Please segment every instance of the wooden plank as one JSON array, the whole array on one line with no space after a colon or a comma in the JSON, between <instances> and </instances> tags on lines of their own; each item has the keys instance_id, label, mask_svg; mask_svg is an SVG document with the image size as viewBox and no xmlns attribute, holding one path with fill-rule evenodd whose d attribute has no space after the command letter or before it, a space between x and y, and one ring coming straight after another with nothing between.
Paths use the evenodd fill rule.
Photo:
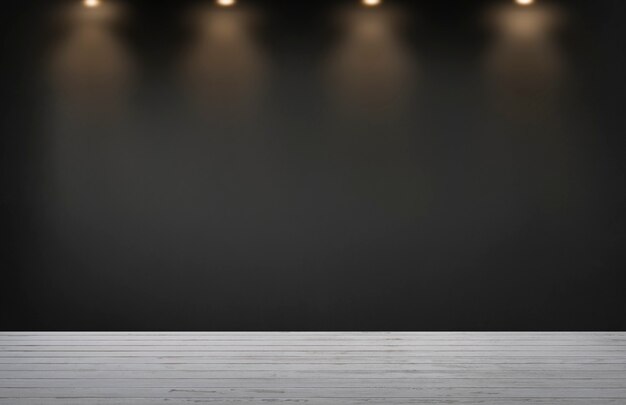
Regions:
<instances>
[{"instance_id":1,"label":"wooden plank","mask_svg":"<svg viewBox=\"0 0 626 405\"><path fill-rule=\"evenodd\" d=\"M478 400L470 398L451 398L443 400L439 398L422 398L417 403L415 399L372 398L365 397L363 398L266 398L262 403L283 404L331 405L427 405L559 405L624 405L623 399L573 399L551 398L547 399L527 398L503 398ZM250 405L259 403L255 397L248 398L231 398L227 400L220 398L213 399L209 398L180 398L176 399L166 398L121 398L117 399L77 398L22 398L0 399L0 405L195 405L199 404L240 405Z\"/></svg>"},{"instance_id":2,"label":"wooden plank","mask_svg":"<svg viewBox=\"0 0 626 405\"><path fill-rule=\"evenodd\" d=\"M109 350L44 350L18 351L6 350L0 352L0 358L9 357L17 358L24 357L64 357L68 358L81 357L187 357L210 356L216 354L232 357L244 357L253 354L268 354L290 356L343 355L370 357L382 357L392 355L418 357L433 357L433 351L387 349L383 350L370 349L366 350L351 350L347 349L337 350L274 350L270 349L264 350L221 350L217 349L197 350L117 350L113 348ZM472 351L454 350L437 350L436 354L438 358L461 357L524 357L528 358L541 357L604 357L624 359L626 353L600 350L530 350L526 351L490 350L473 350Z\"/></svg>"},{"instance_id":3,"label":"wooden plank","mask_svg":"<svg viewBox=\"0 0 626 405\"><path fill-rule=\"evenodd\" d=\"M33 364L0 364L0 372L19 371L31 372L42 371L66 371L83 372L106 371L243 371L273 370L277 371L290 370L327 370L398 371L421 372L464 371L487 371L508 372L531 371L614 371L626 373L626 363L614 364L510 364L506 363L490 364L467 363L463 364L454 363L438 364L381 362L377 363L357 362L288 362L273 361L269 362L254 362L240 363L220 362L200 364L189 364L185 363L167 364L154 363L150 364L101 364L97 363L81 364L49 364L45 363Z\"/></svg>"},{"instance_id":4,"label":"wooden plank","mask_svg":"<svg viewBox=\"0 0 626 405\"><path fill-rule=\"evenodd\" d=\"M210 344L235 345L245 344L280 345L349 345L356 344L367 345L390 344L431 346L435 345L483 345L488 346L497 345L501 346L512 345L535 346L600 346L609 345L622 346L626 345L626 337L620 338L606 338L598 337L578 338L556 337L500 338L494 337L476 338L422 337L408 337L404 338L367 336L357 337L304 337L300 338L292 337L251 337L229 338L210 336L202 337L182 336L178 337L172 336L163 337L149 336L108 337L88 335L82 338L56 336L46 337L38 336L16 337L0 337L0 345L55 345L122 344L131 345L135 344L146 345Z\"/></svg>"},{"instance_id":5,"label":"wooden plank","mask_svg":"<svg viewBox=\"0 0 626 405\"><path fill-rule=\"evenodd\" d=\"M502 332L454 333L398 332L388 333L372 332L344 333L340 332L334 333L280 332L244 332L240 333L200 332L171 333L163 332L137 332L133 333L121 332L102 333L98 332L41 332L19 333L0 332L0 339L22 339L26 338L43 339L78 339L82 340L87 338L104 339L214 339L222 340L233 339L249 340L254 339L295 339L299 340L308 339L390 339L403 340L407 339L432 340L438 339L459 340L473 339L477 340L486 339L566 339L575 340L598 339L625 339L626 332L604 333L566 333L562 332L552 333L510 333Z\"/></svg>"},{"instance_id":6,"label":"wooden plank","mask_svg":"<svg viewBox=\"0 0 626 405\"><path fill-rule=\"evenodd\" d=\"M287 340L268 340L261 339L245 341L186 340L138 340L124 341L120 340L104 341L99 340L71 341L34 341L0 342L0 346L9 349L13 346L27 347L32 346L36 347L49 346L59 348L77 346L81 347L102 346L111 346L115 347L122 346L142 347L165 346L196 346L224 348L229 346L238 348L245 347L262 347L270 349L285 347L318 347L322 348L363 346L375 348L387 347L432 348L446 348L453 349L464 348L495 349L520 348L533 350L545 347L563 349L582 349L586 348L597 349L612 348L622 350L626 349L626 340L622 342L588 340L577 342L551 341L547 340L517 341L500 340L462 341L449 341L441 340L432 342L412 339L398 340L299 340L295 339Z\"/></svg>"},{"instance_id":7,"label":"wooden plank","mask_svg":"<svg viewBox=\"0 0 626 405\"><path fill-rule=\"evenodd\" d=\"M260 342L301 341L335 342L340 341L352 342L357 341L406 341L435 343L440 342L500 342L521 341L531 343L538 341L567 342L625 342L626 335L614 336L604 336L600 335L590 336L562 335L536 336L498 336L494 335L476 336L471 335L465 336L448 335L432 336L409 335L405 336L381 335L368 335L338 336L322 335L318 336L274 335L251 336L244 333L238 336L210 335L201 335L193 336L181 335L177 336L171 335L166 336L156 335L110 335L104 336L96 334L87 334L83 336L63 335L30 335L26 336L8 335L0 335L0 341L24 341L31 340L54 341L75 341L82 342L92 340L121 341L184 341L188 340L195 341L221 341L225 342L248 341Z\"/></svg>"},{"instance_id":8,"label":"wooden plank","mask_svg":"<svg viewBox=\"0 0 626 405\"><path fill-rule=\"evenodd\" d=\"M450 341L481 340L493 340L497 341L518 340L532 341L537 339L542 340L600 341L613 340L623 341L626 337L626 332L514 332L27 332L23 333L0 332L0 340L38 339L78 340L83 341L87 339L114 340L177 340L192 339L232 341L243 340L265 341L286 340L294 340L298 341L307 340L360 340L358 339L433 341L446 340Z\"/></svg>"},{"instance_id":9,"label":"wooden plank","mask_svg":"<svg viewBox=\"0 0 626 405\"><path fill-rule=\"evenodd\" d=\"M167 363L160 362L142 363L99 362L83 363L73 363L65 362L49 363L44 361L36 363L0 363L0 371L42 371L49 370L53 371L76 370L127 370L131 371L168 370L207 371L217 369L247 370L264 369L291 369L297 367L301 369L340 368L352 368L372 370L404 369L409 370L434 371L447 370L464 370L468 369L479 370L513 371L530 370L538 371L543 370L555 370L620 371L626 371L626 363L591 363L575 362L569 363L547 362L529 363L487 362L420 362L387 360L371 361L328 360L324 361L305 359L298 361L282 361L278 359L270 359L259 361L244 359L236 362L226 360L220 361L208 361L204 363L173 362Z\"/></svg>"},{"instance_id":10,"label":"wooden plank","mask_svg":"<svg viewBox=\"0 0 626 405\"><path fill-rule=\"evenodd\" d=\"M94 388L153 388L157 387L180 388L314 388L322 389L328 387L343 388L368 388L383 387L392 388L431 387L443 388L447 387L468 388L594 388L598 389L609 388L625 388L625 379L591 379L587 378L569 379L527 379L495 378L487 379L465 378L450 379L446 378L412 378L353 378L335 379L313 378L287 378L243 379L239 378L229 379L182 379L178 378L164 379L140 378L120 379L116 378L108 379L91 379L81 378L65 379L61 378L41 379L0 379L0 388L40 388L44 387L57 388L89 387Z\"/></svg>"},{"instance_id":11,"label":"wooden plank","mask_svg":"<svg viewBox=\"0 0 626 405\"><path fill-rule=\"evenodd\" d=\"M83 338L75 337L48 337L33 336L29 337L0 337L0 345L59 344L158 344L162 345L184 343L217 344L267 344L271 345L292 344L316 344L320 345L329 344L333 345L340 344L396 344L429 345L506 345L510 344L529 345L570 345L577 346L613 344L622 346L626 344L626 338L560 338L556 337L550 338L466 338L462 339L444 338L427 338L409 337L405 338L377 337L370 336L347 338L317 337L299 338L291 337L233 338L211 337L141 337L137 336L117 337L87 336Z\"/></svg>"},{"instance_id":12,"label":"wooden plank","mask_svg":"<svg viewBox=\"0 0 626 405\"><path fill-rule=\"evenodd\" d=\"M387 378L496 378L505 376L509 378L592 378L607 379L624 378L624 371L550 370L525 370L504 372L496 370L488 371L458 370L425 371L415 370L388 370L382 371L362 369L356 366L351 369L335 370L327 370L323 368L312 370L302 370L296 367L289 370L275 370L270 368L263 370L223 370L201 371L171 371L167 370L157 371L19 371L0 372L0 379L24 379L33 378L37 379L58 378L166 378L292 378L298 377L309 378L353 378L357 377L372 378L386 377Z\"/></svg>"},{"instance_id":13,"label":"wooden plank","mask_svg":"<svg viewBox=\"0 0 626 405\"><path fill-rule=\"evenodd\" d=\"M300 339L307 338L322 339L386 338L404 339L408 338L421 339L450 339L454 340L469 339L569 339L581 340L590 339L626 339L626 332L0 332L0 338L14 339L19 338L75 338L79 339L99 337L109 339L147 338L170 339L190 338L215 339L289 339L293 338Z\"/></svg>"},{"instance_id":14,"label":"wooden plank","mask_svg":"<svg viewBox=\"0 0 626 405\"><path fill-rule=\"evenodd\" d=\"M479 336L489 335L506 336L513 336L536 335L542 336L559 335L582 336L602 336L621 335L626 334L626 332L576 331L483 331L476 332L468 331L447 332L433 331L345 331L257 331L145 331L36 331L2 331L0 334L7 335L30 335L37 334L42 335L46 334L53 335L64 334L83 335L96 334L117 336L122 335L227 335L242 336L240 335L257 336L286 335L302 336L315 335L325 335L344 336L377 334L391 336L422 335L439 335L462 336L466 335Z\"/></svg>"},{"instance_id":15,"label":"wooden plank","mask_svg":"<svg viewBox=\"0 0 626 405\"><path fill-rule=\"evenodd\" d=\"M180 344L162 345L141 344L129 345L125 344L83 345L0 345L0 352L65 351L199 351L214 351L218 352L241 351L252 351L256 352L277 351L281 352L290 351L382 351L449 352L544 352L569 353L573 352L580 353L581 346L573 345L518 345L514 344L493 346L461 345L447 345L443 344L433 345L393 344L355 344L327 345L311 344L307 345L301 344L275 344L271 345L259 344L200 344L178 343ZM610 352L619 355L626 356L626 345L589 345L584 347L585 353L604 352Z\"/></svg>"},{"instance_id":16,"label":"wooden plank","mask_svg":"<svg viewBox=\"0 0 626 405\"><path fill-rule=\"evenodd\" d=\"M317 363L321 364L332 363L367 364L448 364L470 365L479 364L533 364L542 365L573 364L578 366L589 364L605 364L620 365L626 363L622 357L588 357L584 356L570 357L555 356L523 357L498 356L494 357L487 356L455 357L438 357L435 353L431 356L409 357L399 354L387 355L357 356L338 354L303 355L297 356L253 353L246 356L226 356L219 353L214 355L207 355L191 357L163 356L154 356L78 357L0 357L0 365L5 364L134 364L219 364L282 363L286 364L297 363Z\"/></svg>"},{"instance_id":17,"label":"wooden plank","mask_svg":"<svg viewBox=\"0 0 626 405\"><path fill-rule=\"evenodd\" d=\"M251 397L259 399L272 398L313 398L322 396L329 398L352 398L356 397L373 398L411 398L415 399L428 398L564 398L626 399L626 388L487 388L460 388L448 387L438 388L426 387L394 388L382 387L342 388L326 387L321 389L315 388L188 388L173 389L168 387L150 388L81 388L77 387L63 388L44 387L46 388L1 388L0 398L17 398L25 396L33 398L188 398L244 398Z\"/></svg>"}]
</instances>

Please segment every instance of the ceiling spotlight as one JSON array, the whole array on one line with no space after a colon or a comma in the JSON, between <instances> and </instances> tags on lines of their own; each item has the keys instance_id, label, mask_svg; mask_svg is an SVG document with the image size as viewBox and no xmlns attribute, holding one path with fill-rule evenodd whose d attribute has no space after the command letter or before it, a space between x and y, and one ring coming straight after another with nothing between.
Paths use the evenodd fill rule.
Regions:
<instances>
[{"instance_id":1,"label":"ceiling spotlight","mask_svg":"<svg viewBox=\"0 0 626 405\"><path fill-rule=\"evenodd\" d=\"M216 3L220 6L225 7L229 7L235 5L236 1L237 0L216 0Z\"/></svg>"},{"instance_id":2,"label":"ceiling spotlight","mask_svg":"<svg viewBox=\"0 0 626 405\"><path fill-rule=\"evenodd\" d=\"M92 8L98 7L100 4L100 0L83 0L85 1L83 3L85 7Z\"/></svg>"},{"instance_id":3,"label":"ceiling spotlight","mask_svg":"<svg viewBox=\"0 0 626 405\"><path fill-rule=\"evenodd\" d=\"M524 6L528 6L532 5L535 1L536 0L515 0L518 5Z\"/></svg>"},{"instance_id":4,"label":"ceiling spotlight","mask_svg":"<svg viewBox=\"0 0 626 405\"><path fill-rule=\"evenodd\" d=\"M382 0L362 0L362 3L364 6L371 7L377 6L381 4L382 2Z\"/></svg>"}]
</instances>

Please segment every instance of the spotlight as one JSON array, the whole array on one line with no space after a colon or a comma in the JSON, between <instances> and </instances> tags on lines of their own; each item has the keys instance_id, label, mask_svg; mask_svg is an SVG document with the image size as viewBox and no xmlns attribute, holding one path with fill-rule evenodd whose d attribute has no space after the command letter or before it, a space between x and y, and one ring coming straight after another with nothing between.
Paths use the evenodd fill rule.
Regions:
<instances>
[{"instance_id":1,"label":"spotlight","mask_svg":"<svg viewBox=\"0 0 626 405\"><path fill-rule=\"evenodd\" d=\"M85 7L92 8L98 7L100 4L100 0L83 0L85 1L83 3Z\"/></svg>"},{"instance_id":2,"label":"spotlight","mask_svg":"<svg viewBox=\"0 0 626 405\"><path fill-rule=\"evenodd\" d=\"M528 6L532 5L535 1L536 0L515 0L518 5L523 6Z\"/></svg>"},{"instance_id":3,"label":"spotlight","mask_svg":"<svg viewBox=\"0 0 626 405\"><path fill-rule=\"evenodd\" d=\"M225 7L229 7L235 5L236 1L237 0L216 0L216 3L220 6Z\"/></svg>"},{"instance_id":4,"label":"spotlight","mask_svg":"<svg viewBox=\"0 0 626 405\"><path fill-rule=\"evenodd\" d=\"M365 6L370 7L379 6L382 2L382 0L362 0L362 4Z\"/></svg>"}]
</instances>

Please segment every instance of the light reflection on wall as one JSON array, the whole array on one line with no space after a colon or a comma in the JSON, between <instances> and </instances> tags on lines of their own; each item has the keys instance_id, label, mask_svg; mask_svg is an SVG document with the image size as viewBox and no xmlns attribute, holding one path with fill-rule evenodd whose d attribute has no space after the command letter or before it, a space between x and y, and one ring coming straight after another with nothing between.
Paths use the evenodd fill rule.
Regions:
<instances>
[{"instance_id":1,"label":"light reflection on wall","mask_svg":"<svg viewBox=\"0 0 626 405\"><path fill-rule=\"evenodd\" d=\"M523 189L523 196L508 204L519 207L519 216L508 214L495 222L509 223L510 229L526 227L530 213L543 212L552 212L558 215L565 205L584 204L585 195L579 194L583 181L577 173L585 152L577 142L581 128L585 125L582 114L577 109L577 96L574 85L568 79L568 71L576 66L569 66L560 35L567 21L565 9L537 4L521 7L513 4L509 6L491 10L488 21L494 31L492 41L485 57L486 77L491 86L489 115L484 121L485 127L490 129L482 132L482 139L488 159L484 159L490 172L495 173L500 178L498 187L510 195L518 194Z\"/></svg>"},{"instance_id":2,"label":"light reflection on wall","mask_svg":"<svg viewBox=\"0 0 626 405\"><path fill-rule=\"evenodd\" d=\"M53 96L56 107L63 111L71 112L75 116L93 116L120 112L127 105L132 76L133 64L123 41L116 32L117 24L121 22L124 10L110 2L95 8L86 8L79 4L62 11L59 22L63 32L57 43L53 44L53 51L50 57L50 68Z\"/></svg>"},{"instance_id":3,"label":"light reflection on wall","mask_svg":"<svg viewBox=\"0 0 626 405\"><path fill-rule=\"evenodd\" d=\"M567 69L566 61L556 35L563 24L565 20L563 11L554 7L541 6L521 7L511 5L491 10L488 21L493 32L493 39L486 56L487 77L491 81L497 97L497 105L506 109L506 113L517 115L532 115L549 113L556 105L566 78Z\"/></svg>"},{"instance_id":4,"label":"light reflection on wall","mask_svg":"<svg viewBox=\"0 0 626 405\"><path fill-rule=\"evenodd\" d=\"M252 11L240 7L224 9L207 6L193 10L189 19L193 36L188 47L183 55L182 68L184 87L193 104L202 109L211 109L222 114L237 113L243 108L253 105L261 94L264 87L267 72L266 61L258 43L253 29L258 21L258 15Z\"/></svg>"},{"instance_id":5,"label":"light reflection on wall","mask_svg":"<svg viewBox=\"0 0 626 405\"><path fill-rule=\"evenodd\" d=\"M402 110L413 87L416 74L416 69L413 56L409 48L404 42L399 29L401 21L400 14L393 10L376 8L367 9L357 8L342 11L338 13L341 35L327 62L327 70L328 86L332 93L333 100L337 106L347 113L360 114L388 115Z\"/></svg>"}]
</instances>

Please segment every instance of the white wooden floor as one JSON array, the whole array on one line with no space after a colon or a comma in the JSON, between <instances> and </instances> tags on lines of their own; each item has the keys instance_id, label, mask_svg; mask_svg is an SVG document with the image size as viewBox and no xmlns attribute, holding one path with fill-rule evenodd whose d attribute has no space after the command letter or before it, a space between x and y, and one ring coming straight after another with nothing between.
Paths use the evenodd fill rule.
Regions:
<instances>
[{"instance_id":1,"label":"white wooden floor","mask_svg":"<svg viewBox=\"0 0 626 405\"><path fill-rule=\"evenodd\" d=\"M0 333L0 405L50 405L139 404L264 404L268 403L353 405L358 404L477 404L626 405L626 333L33 333Z\"/></svg>"}]
</instances>

